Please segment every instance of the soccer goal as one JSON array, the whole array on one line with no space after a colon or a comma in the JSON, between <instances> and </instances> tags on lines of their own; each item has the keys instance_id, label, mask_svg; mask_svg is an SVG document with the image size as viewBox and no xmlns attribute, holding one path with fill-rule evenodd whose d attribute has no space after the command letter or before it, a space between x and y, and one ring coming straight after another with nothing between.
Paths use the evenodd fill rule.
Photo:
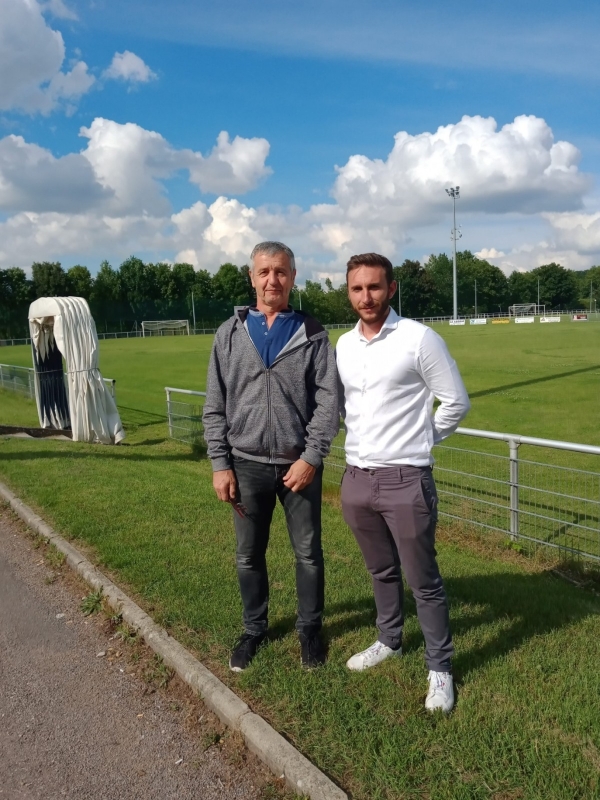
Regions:
<instances>
[{"instance_id":1,"label":"soccer goal","mask_svg":"<svg viewBox=\"0 0 600 800\"><path fill-rule=\"evenodd\" d=\"M190 333L189 324L189 320L161 320L157 321L142 321L142 330L143 336L183 335Z\"/></svg>"},{"instance_id":2,"label":"soccer goal","mask_svg":"<svg viewBox=\"0 0 600 800\"><path fill-rule=\"evenodd\" d=\"M526 303L522 304L516 304L509 306L509 317L532 316L545 316L545 305L539 305L535 303Z\"/></svg>"}]
</instances>

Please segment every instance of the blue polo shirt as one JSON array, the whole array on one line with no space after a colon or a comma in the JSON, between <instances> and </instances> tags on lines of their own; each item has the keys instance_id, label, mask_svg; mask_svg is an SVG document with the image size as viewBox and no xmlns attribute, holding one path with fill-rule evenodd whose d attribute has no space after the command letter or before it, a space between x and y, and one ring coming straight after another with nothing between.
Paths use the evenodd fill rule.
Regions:
<instances>
[{"instance_id":1,"label":"blue polo shirt","mask_svg":"<svg viewBox=\"0 0 600 800\"><path fill-rule=\"evenodd\" d=\"M247 330L266 367L269 369L280 353L304 322L304 317L292 309L288 308L278 313L270 328L267 327L265 315L254 307L250 307L246 320Z\"/></svg>"}]
</instances>

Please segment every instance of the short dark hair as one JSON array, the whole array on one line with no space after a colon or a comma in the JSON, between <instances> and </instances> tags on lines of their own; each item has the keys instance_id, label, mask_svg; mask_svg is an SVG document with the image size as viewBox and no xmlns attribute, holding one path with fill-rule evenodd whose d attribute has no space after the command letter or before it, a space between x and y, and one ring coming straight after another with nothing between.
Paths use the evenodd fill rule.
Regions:
<instances>
[{"instance_id":1,"label":"short dark hair","mask_svg":"<svg viewBox=\"0 0 600 800\"><path fill-rule=\"evenodd\" d=\"M380 267L384 269L386 279L388 286L393 282L394 276L392 263L386 257L376 253L371 252L352 256L347 263L346 282L348 282L350 272L363 266L370 267Z\"/></svg>"}]
</instances>

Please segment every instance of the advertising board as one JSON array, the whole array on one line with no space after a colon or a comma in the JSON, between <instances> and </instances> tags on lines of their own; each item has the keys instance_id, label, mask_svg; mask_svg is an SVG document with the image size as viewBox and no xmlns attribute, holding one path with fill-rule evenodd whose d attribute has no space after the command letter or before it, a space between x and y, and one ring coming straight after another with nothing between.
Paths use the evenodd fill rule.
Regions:
<instances>
[{"instance_id":1,"label":"advertising board","mask_svg":"<svg viewBox=\"0 0 600 800\"><path fill-rule=\"evenodd\" d=\"M540 323L549 323L560 322L561 320L560 316L542 316L544 317L540 317Z\"/></svg>"},{"instance_id":2,"label":"advertising board","mask_svg":"<svg viewBox=\"0 0 600 800\"><path fill-rule=\"evenodd\" d=\"M515 323L532 323L536 320L534 316L525 316L523 317L516 317L515 319Z\"/></svg>"},{"instance_id":3,"label":"advertising board","mask_svg":"<svg viewBox=\"0 0 600 800\"><path fill-rule=\"evenodd\" d=\"M465 325L465 319L449 319L449 324L453 326L456 325Z\"/></svg>"},{"instance_id":4,"label":"advertising board","mask_svg":"<svg viewBox=\"0 0 600 800\"><path fill-rule=\"evenodd\" d=\"M572 321L585 321L589 320L587 314L582 313L580 314L573 314L572 319Z\"/></svg>"},{"instance_id":5,"label":"advertising board","mask_svg":"<svg viewBox=\"0 0 600 800\"><path fill-rule=\"evenodd\" d=\"M488 323L486 318L474 318L470 319L470 325L480 325Z\"/></svg>"}]
</instances>

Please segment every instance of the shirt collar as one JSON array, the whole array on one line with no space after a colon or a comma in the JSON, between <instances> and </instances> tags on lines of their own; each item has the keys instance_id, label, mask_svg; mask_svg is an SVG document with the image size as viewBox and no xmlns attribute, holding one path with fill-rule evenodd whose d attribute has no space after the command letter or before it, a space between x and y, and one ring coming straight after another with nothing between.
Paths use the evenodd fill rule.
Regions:
<instances>
[{"instance_id":1,"label":"shirt collar","mask_svg":"<svg viewBox=\"0 0 600 800\"><path fill-rule=\"evenodd\" d=\"M248 310L250 314L254 316L258 316L265 317L264 313L258 310L256 306L250 306ZM281 315L286 315L294 313L294 309L288 306L287 308L283 309L278 312L278 316Z\"/></svg>"},{"instance_id":2,"label":"shirt collar","mask_svg":"<svg viewBox=\"0 0 600 800\"><path fill-rule=\"evenodd\" d=\"M389 308L388 314L379 332L369 341L371 342L381 337L386 329L396 329L399 321L401 319L391 306ZM362 332L362 322L360 318L354 329L358 337L363 340L367 341Z\"/></svg>"}]
</instances>

